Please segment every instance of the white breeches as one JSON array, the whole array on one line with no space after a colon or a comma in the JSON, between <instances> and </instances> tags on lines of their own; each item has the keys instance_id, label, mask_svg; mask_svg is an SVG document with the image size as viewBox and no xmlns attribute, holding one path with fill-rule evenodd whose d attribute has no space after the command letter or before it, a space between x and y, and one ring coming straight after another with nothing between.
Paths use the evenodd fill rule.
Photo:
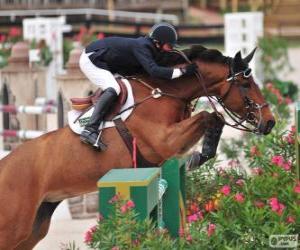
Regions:
<instances>
[{"instance_id":1,"label":"white breeches","mask_svg":"<svg viewBox=\"0 0 300 250\"><path fill-rule=\"evenodd\" d=\"M88 56L91 53L87 54L83 51L80 57L79 64L81 70L92 83L98 86L103 90L104 90L110 87L114 88L117 94L119 95L120 93L120 87L116 80L115 79L112 73L107 70L96 67L91 61Z\"/></svg>"}]
</instances>

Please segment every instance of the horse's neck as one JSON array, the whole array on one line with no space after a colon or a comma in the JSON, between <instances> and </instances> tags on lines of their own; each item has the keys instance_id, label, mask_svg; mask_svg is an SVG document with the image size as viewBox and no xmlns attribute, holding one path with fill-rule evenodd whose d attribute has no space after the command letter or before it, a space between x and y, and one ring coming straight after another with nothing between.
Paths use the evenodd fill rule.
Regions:
<instances>
[{"instance_id":1,"label":"horse's neck","mask_svg":"<svg viewBox=\"0 0 300 250\"><path fill-rule=\"evenodd\" d=\"M163 122L164 120L172 123L177 122L187 117L186 111L187 107L187 102L181 99L182 94L180 89L176 90L177 86L170 86L173 82L168 83L167 81L160 81L156 79L154 80L148 77L139 77L141 80L152 88L145 86L142 82L137 80L132 81L133 90L135 98L135 102L139 102L144 100L151 96L152 89L158 88L162 90L166 94L174 95L174 97L161 97L157 99L154 98L152 100L146 101L139 106L148 106L149 104L151 107L147 113L151 119L158 119ZM158 107L156 103L156 99L160 105ZM154 112L156 115L153 116L152 112ZM144 109L148 109L147 107Z\"/></svg>"}]
</instances>

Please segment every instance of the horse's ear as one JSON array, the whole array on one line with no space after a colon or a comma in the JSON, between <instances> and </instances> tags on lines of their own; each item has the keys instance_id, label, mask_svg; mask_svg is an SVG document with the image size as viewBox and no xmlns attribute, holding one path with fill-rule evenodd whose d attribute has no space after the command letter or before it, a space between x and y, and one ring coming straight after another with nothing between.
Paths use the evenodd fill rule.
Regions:
<instances>
[{"instance_id":1,"label":"horse's ear","mask_svg":"<svg viewBox=\"0 0 300 250\"><path fill-rule=\"evenodd\" d=\"M243 59L245 63L247 63L248 64L252 59L254 55L257 48L258 47L255 47L250 54Z\"/></svg>"},{"instance_id":2,"label":"horse's ear","mask_svg":"<svg viewBox=\"0 0 300 250\"><path fill-rule=\"evenodd\" d=\"M242 59L241 55L241 51L239 51L235 54L234 59L234 60L238 60L238 61Z\"/></svg>"},{"instance_id":3,"label":"horse's ear","mask_svg":"<svg viewBox=\"0 0 300 250\"><path fill-rule=\"evenodd\" d=\"M234 59L234 64L233 69L236 70L237 70L236 72L238 72L239 69L240 70L244 64L243 61L241 54L241 53L242 52L238 51L235 56Z\"/></svg>"}]
</instances>

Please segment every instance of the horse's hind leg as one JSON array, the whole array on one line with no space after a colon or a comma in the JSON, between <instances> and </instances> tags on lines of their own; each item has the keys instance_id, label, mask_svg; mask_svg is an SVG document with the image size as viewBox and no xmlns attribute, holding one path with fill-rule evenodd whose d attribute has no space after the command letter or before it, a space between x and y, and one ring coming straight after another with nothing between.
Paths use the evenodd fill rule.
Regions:
<instances>
[{"instance_id":1,"label":"horse's hind leg","mask_svg":"<svg viewBox=\"0 0 300 250\"><path fill-rule=\"evenodd\" d=\"M43 202L40 206L37 212L35 220L33 226L32 231L29 237L18 245L16 249L17 250L31 250L39 241L45 237L48 232L48 231L50 224L51 217L56 208L60 203L60 202L51 203L49 202Z\"/></svg>"}]
</instances>

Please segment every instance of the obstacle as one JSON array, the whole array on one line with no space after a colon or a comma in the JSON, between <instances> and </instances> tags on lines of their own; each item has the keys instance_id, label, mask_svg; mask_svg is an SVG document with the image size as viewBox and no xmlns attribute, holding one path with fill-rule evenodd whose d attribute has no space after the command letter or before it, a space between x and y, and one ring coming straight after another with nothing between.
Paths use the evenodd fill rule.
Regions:
<instances>
[{"instance_id":1,"label":"obstacle","mask_svg":"<svg viewBox=\"0 0 300 250\"><path fill-rule=\"evenodd\" d=\"M296 124L295 138L296 156L296 171L298 180L300 180L300 102L298 102L296 103L295 116L295 126Z\"/></svg>"},{"instance_id":2,"label":"obstacle","mask_svg":"<svg viewBox=\"0 0 300 250\"><path fill-rule=\"evenodd\" d=\"M57 109L56 107L52 105L38 106L28 106L20 105L22 106L8 105L0 105L0 112L6 113L10 113L14 114L18 113L33 114L38 115L42 114L46 114L57 113Z\"/></svg>"},{"instance_id":3,"label":"obstacle","mask_svg":"<svg viewBox=\"0 0 300 250\"><path fill-rule=\"evenodd\" d=\"M44 106L49 105L56 106L57 104L55 100L48 99L45 97L37 97L34 102L34 105L37 106Z\"/></svg>"},{"instance_id":4,"label":"obstacle","mask_svg":"<svg viewBox=\"0 0 300 250\"><path fill-rule=\"evenodd\" d=\"M184 228L185 222L185 160L182 159L172 158L165 163L161 168L141 168L119 169L112 169L97 182L99 193L99 212L104 218L108 218L112 214L111 204L108 203L114 195L119 194L123 199L127 200L131 199L135 204L135 211L137 212L139 221L147 218L151 218L156 223L159 228L166 228L172 236L177 237L179 233L180 228Z\"/></svg>"}]
</instances>

